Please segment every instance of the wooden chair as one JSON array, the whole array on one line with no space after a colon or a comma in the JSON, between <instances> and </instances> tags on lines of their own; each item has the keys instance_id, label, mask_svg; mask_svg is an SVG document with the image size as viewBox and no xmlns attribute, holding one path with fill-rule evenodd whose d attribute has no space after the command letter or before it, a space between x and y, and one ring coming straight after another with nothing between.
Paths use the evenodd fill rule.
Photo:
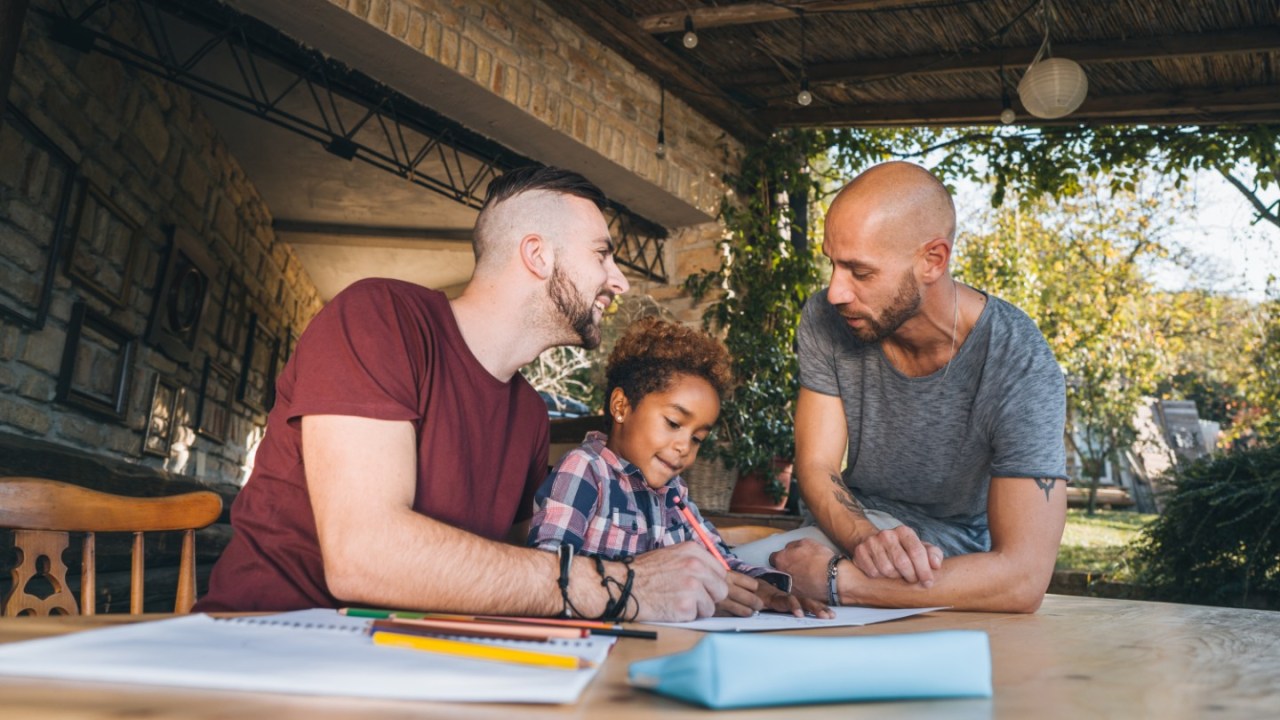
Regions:
<instances>
[{"instance_id":1,"label":"wooden chair","mask_svg":"<svg viewBox=\"0 0 1280 720\"><path fill-rule=\"evenodd\" d=\"M717 530L727 545L731 548L767 537L785 531L780 528L758 525L740 525L724 527L717 526Z\"/></svg>"},{"instance_id":2,"label":"wooden chair","mask_svg":"<svg viewBox=\"0 0 1280 720\"><path fill-rule=\"evenodd\" d=\"M3 616L78 614L76 600L68 590L63 555L69 544L69 532L84 532L80 610L86 615L94 614L96 587L95 532L133 532L130 590L130 615L143 612L144 531L184 531L179 570L179 579L174 612L187 614L195 601L196 588L194 531L216 522L222 511L222 500L215 492L201 491L166 497L141 498L120 496L47 479L28 477L0 477L0 528L14 529L14 544L19 553L19 561L12 571L13 587L3 603ZM43 577L53 586L53 593L43 598L27 593L27 584L34 578Z\"/></svg>"}]
</instances>

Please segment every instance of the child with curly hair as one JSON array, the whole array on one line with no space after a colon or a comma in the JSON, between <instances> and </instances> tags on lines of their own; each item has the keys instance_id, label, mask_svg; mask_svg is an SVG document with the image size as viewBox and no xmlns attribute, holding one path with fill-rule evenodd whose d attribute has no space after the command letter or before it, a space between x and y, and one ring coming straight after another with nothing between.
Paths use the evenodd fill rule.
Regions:
<instances>
[{"instance_id":1,"label":"child with curly hair","mask_svg":"<svg viewBox=\"0 0 1280 720\"><path fill-rule=\"evenodd\" d=\"M537 492L528 544L551 552L568 543L577 553L619 559L687 541L698 541L697 533L680 509L682 503L728 563L729 595L716 606L717 614L748 615L763 609L789 613L834 617L824 604L790 595L791 576L769 568L751 566L735 558L712 524L702 518L679 474L692 464L718 417L721 403L732 382L729 355L723 344L708 335L679 324L648 317L635 322L618 341L608 359L606 402L609 433L589 432L581 446L564 455Z\"/></svg>"}]
</instances>

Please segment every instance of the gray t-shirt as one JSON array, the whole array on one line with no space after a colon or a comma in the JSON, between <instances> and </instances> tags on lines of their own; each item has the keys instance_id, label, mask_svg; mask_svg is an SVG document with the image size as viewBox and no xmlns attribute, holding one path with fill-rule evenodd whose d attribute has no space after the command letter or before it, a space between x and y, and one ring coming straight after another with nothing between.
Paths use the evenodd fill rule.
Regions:
<instances>
[{"instance_id":1,"label":"gray t-shirt","mask_svg":"<svg viewBox=\"0 0 1280 720\"><path fill-rule=\"evenodd\" d=\"M844 481L864 507L889 513L916 531L922 540L939 546L948 556L990 550L986 507L991 477L1066 478L1064 435L1066 403L1063 374L1038 327L1023 311L990 295L982 314L947 369L914 379L893 368L878 343L859 342L821 291L810 298L803 311L798 334L800 384L816 393L841 397L848 425L848 455Z\"/></svg>"}]
</instances>

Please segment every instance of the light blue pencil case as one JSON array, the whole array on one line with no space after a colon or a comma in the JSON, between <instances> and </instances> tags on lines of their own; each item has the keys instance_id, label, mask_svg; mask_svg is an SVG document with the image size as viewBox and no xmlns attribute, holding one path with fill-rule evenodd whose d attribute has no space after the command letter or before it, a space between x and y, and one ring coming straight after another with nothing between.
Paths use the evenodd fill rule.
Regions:
<instances>
[{"instance_id":1,"label":"light blue pencil case","mask_svg":"<svg viewBox=\"0 0 1280 720\"><path fill-rule=\"evenodd\" d=\"M980 631L943 631L922 633L848 637L792 636L756 634L709 634L686 652L635 662L629 668L630 684L713 709L802 704L932 698L991 698L992 691L990 651L987 634Z\"/></svg>"}]
</instances>

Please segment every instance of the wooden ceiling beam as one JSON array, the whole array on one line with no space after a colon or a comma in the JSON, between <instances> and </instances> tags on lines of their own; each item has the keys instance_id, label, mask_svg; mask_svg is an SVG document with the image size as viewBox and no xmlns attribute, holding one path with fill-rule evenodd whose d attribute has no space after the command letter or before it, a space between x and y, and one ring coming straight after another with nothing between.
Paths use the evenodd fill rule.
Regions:
<instances>
[{"instance_id":1,"label":"wooden ceiling beam","mask_svg":"<svg viewBox=\"0 0 1280 720\"><path fill-rule=\"evenodd\" d=\"M620 14L606 3L595 0L547 0L548 4L558 13L576 24L612 50L616 51L658 82L664 83L667 90L738 138L746 140L757 140L767 137L770 129L744 110L718 86L710 81L689 63L668 50L663 44L635 26L634 22Z\"/></svg>"},{"instance_id":2,"label":"wooden ceiling beam","mask_svg":"<svg viewBox=\"0 0 1280 720\"><path fill-rule=\"evenodd\" d=\"M1148 38L1134 38L1099 43L1053 44L1053 55L1069 58L1084 65L1280 51L1280 27L1259 28L1207 34L1192 33ZM858 83L891 77L933 75L979 71L994 71L1000 68L1018 69L1030 63L1039 49L1035 46L982 51L964 55L937 55L904 57L813 65L805 70L811 84L828 83ZM732 87L783 85L795 81L774 68L755 71L737 72L717 79L725 86Z\"/></svg>"},{"instance_id":3,"label":"wooden ceiling beam","mask_svg":"<svg viewBox=\"0 0 1280 720\"><path fill-rule=\"evenodd\" d=\"M684 19L691 16L696 30L736 25L772 22L793 19L799 16L799 10L808 15L841 12L867 11L899 8L924 4L934 4L935 0L795 0L783 3L747 2L718 7L699 7L684 11L658 13L636 18L635 23L641 30L653 34L661 34L684 31Z\"/></svg>"},{"instance_id":4,"label":"wooden ceiling beam","mask_svg":"<svg viewBox=\"0 0 1280 720\"><path fill-rule=\"evenodd\" d=\"M1240 88L1174 91L1122 96L1091 97L1074 113L1058 120L1044 121L1030 116L1018 105L1018 122L1025 124L1078 124L1083 122L1132 123L1189 122L1210 123L1233 122L1280 122L1280 85ZM776 127L831 127L929 125L996 125L1001 108L999 99L986 101L935 102L887 105L868 105L767 110L760 113L761 118Z\"/></svg>"}]
</instances>

